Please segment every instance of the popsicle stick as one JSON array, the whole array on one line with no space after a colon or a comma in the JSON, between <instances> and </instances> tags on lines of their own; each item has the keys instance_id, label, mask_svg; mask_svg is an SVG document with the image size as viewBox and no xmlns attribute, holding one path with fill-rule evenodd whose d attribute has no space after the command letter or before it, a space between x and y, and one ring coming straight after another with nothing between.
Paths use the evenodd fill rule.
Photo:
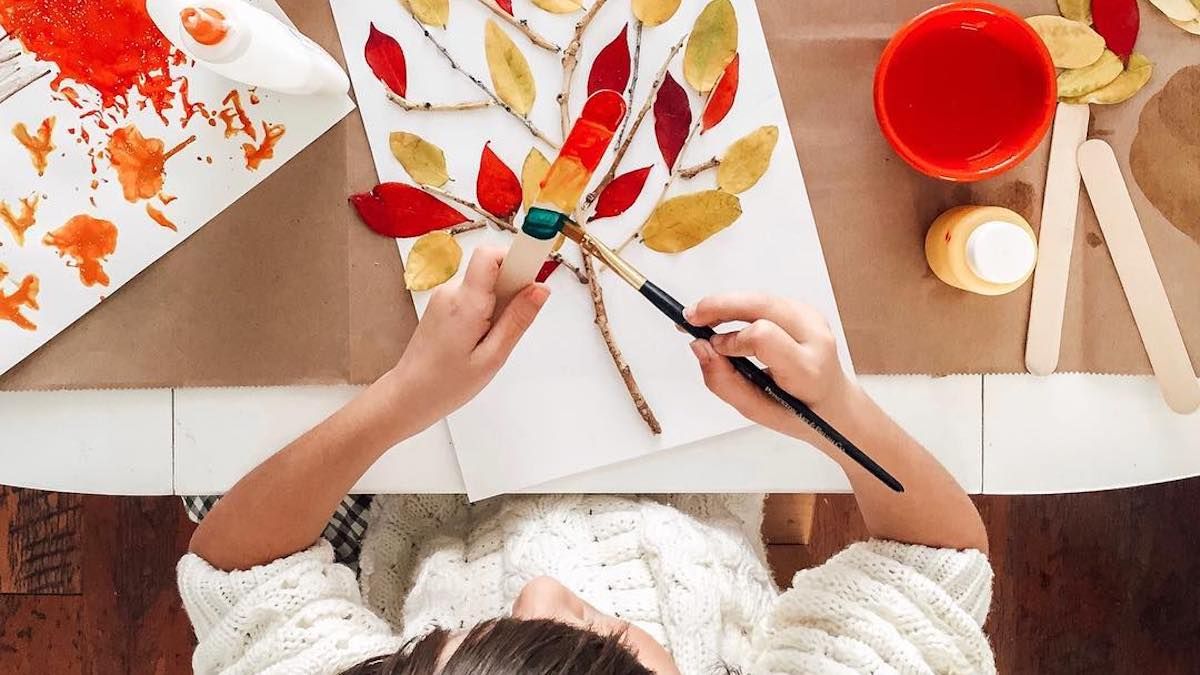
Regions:
<instances>
[{"instance_id":1,"label":"popsicle stick","mask_svg":"<svg viewBox=\"0 0 1200 675\"><path fill-rule=\"evenodd\" d=\"M1079 147L1086 139L1090 114L1088 105L1059 103L1055 117L1039 235L1039 254L1034 276L1025 357L1027 370L1036 375L1049 375L1055 371L1059 359L1064 311L1080 190L1080 175L1076 154Z\"/></svg>"},{"instance_id":2,"label":"popsicle stick","mask_svg":"<svg viewBox=\"0 0 1200 675\"><path fill-rule=\"evenodd\" d=\"M1144 345L1164 398L1171 409L1180 414L1192 413L1200 407L1200 384L1193 368L1177 323L1113 150L1105 141L1094 139L1081 144L1077 153L1079 168Z\"/></svg>"}]
</instances>

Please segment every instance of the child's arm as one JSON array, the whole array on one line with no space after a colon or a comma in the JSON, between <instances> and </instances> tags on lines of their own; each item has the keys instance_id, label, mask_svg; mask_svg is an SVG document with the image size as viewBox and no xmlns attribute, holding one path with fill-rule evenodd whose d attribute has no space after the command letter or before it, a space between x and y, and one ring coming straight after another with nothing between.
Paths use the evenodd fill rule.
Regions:
<instances>
[{"instance_id":1,"label":"child's arm","mask_svg":"<svg viewBox=\"0 0 1200 675\"><path fill-rule=\"evenodd\" d=\"M727 294L706 298L687 311L688 320L697 325L715 325L730 321L750 322L748 328L714 338L711 345L700 340L692 344L709 388L751 420L814 445L836 461L846 473L871 536L930 547L987 550L986 532L975 506L954 479L936 459L883 412L875 402L845 376L839 364L834 339L825 320L815 310L791 301L760 294ZM897 478L906 487L904 494L892 491L818 435L800 419L748 383L721 356L752 356L764 363L780 386L806 403Z\"/></svg>"},{"instance_id":2,"label":"child's arm","mask_svg":"<svg viewBox=\"0 0 1200 675\"><path fill-rule=\"evenodd\" d=\"M504 251L479 248L472 257L461 287L444 287L435 292L421 322L399 363L345 407L255 468L232 488L203 520L191 539L190 550L221 570L248 569L308 548L316 541L340 500L383 453L399 442L427 428L474 397L495 375L550 295L546 286L532 285L515 298L492 326L494 287Z\"/></svg>"}]
</instances>

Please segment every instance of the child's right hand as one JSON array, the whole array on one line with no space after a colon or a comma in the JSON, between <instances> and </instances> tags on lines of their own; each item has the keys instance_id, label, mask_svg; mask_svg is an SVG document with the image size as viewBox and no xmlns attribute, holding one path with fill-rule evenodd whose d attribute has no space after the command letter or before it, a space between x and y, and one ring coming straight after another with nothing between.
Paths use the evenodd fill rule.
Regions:
<instances>
[{"instance_id":1,"label":"child's right hand","mask_svg":"<svg viewBox=\"0 0 1200 675\"><path fill-rule=\"evenodd\" d=\"M697 340L691 344L708 388L750 420L791 436L808 439L814 434L809 426L790 411L755 387L736 371L724 356L754 357L769 368L769 373L782 388L806 403L821 415L824 409L839 407L849 398L854 387L840 366L834 337L827 322L814 308L787 299L754 293L732 293L709 296L685 310L685 317L694 325L716 326L734 320L751 324L737 331L716 336L711 341Z\"/></svg>"}]
</instances>

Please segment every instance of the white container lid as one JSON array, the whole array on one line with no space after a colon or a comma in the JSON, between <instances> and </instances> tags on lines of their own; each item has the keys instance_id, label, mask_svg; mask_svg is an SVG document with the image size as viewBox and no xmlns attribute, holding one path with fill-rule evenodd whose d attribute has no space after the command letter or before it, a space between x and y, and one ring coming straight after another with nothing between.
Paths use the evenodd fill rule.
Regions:
<instances>
[{"instance_id":1,"label":"white container lid","mask_svg":"<svg viewBox=\"0 0 1200 675\"><path fill-rule=\"evenodd\" d=\"M983 223L973 230L966 243L966 262L973 273L983 280L997 284L1009 284L1021 281L1030 273L1036 263L1037 253L1036 243L1025 229L1015 224L996 220Z\"/></svg>"}]
</instances>

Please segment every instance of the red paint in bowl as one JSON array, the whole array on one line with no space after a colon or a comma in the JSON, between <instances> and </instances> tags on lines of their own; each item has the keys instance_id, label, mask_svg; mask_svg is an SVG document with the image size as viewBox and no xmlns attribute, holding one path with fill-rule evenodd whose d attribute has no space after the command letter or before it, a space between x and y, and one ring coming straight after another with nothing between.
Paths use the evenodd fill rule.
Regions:
<instances>
[{"instance_id":1,"label":"red paint in bowl","mask_svg":"<svg viewBox=\"0 0 1200 675\"><path fill-rule=\"evenodd\" d=\"M880 127L895 151L909 164L926 175L953 181L973 181L995 176L1016 166L1036 148L1050 127L1056 104L1056 70L1044 45L1028 23L1011 11L988 3L962 2L935 7L913 18L898 31L886 46L876 71L874 87L875 110Z\"/></svg>"}]
</instances>

